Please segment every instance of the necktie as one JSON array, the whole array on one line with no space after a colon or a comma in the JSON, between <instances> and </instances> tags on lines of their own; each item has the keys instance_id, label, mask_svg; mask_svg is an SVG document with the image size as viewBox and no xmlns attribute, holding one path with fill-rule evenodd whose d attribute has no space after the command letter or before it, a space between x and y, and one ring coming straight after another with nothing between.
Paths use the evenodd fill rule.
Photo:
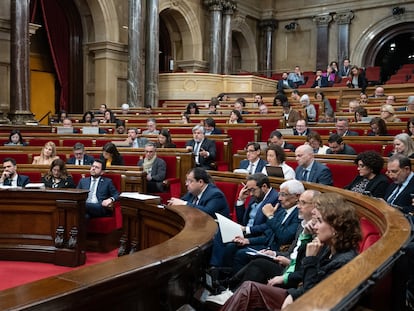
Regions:
<instances>
[{"instance_id":1,"label":"necktie","mask_svg":"<svg viewBox=\"0 0 414 311\"><path fill-rule=\"evenodd\" d=\"M249 174L253 174L254 172L254 163L250 163L250 165Z\"/></svg>"},{"instance_id":2,"label":"necktie","mask_svg":"<svg viewBox=\"0 0 414 311\"><path fill-rule=\"evenodd\" d=\"M402 185L400 184L398 184L396 188L395 188L393 192L390 196L387 201L389 204L393 204L398 195L399 192Z\"/></svg>"},{"instance_id":3,"label":"necktie","mask_svg":"<svg viewBox=\"0 0 414 311\"><path fill-rule=\"evenodd\" d=\"M195 142L194 153L196 155L198 155L199 154L200 142Z\"/></svg>"},{"instance_id":4,"label":"necktie","mask_svg":"<svg viewBox=\"0 0 414 311\"><path fill-rule=\"evenodd\" d=\"M303 172L302 179L304 181L308 181L308 170L304 170Z\"/></svg>"},{"instance_id":5,"label":"necktie","mask_svg":"<svg viewBox=\"0 0 414 311\"><path fill-rule=\"evenodd\" d=\"M97 179L95 178L91 178L91 183L90 190L88 194L87 202L90 203L94 203L94 201L97 201L93 199L96 198Z\"/></svg>"},{"instance_id":6,"label":"necktie","mask_svg":"<svg viewBox=\"0 0 414 311\"><path fill-rule=\"evenodd\" d=\"M192 203L196 205L197 205L197 204L199 200L198 201L198 196L195 196Z\"/></svg>"},{"instance_id":7,"label":"necktie","mask_svg":"<svg viewBox=\"0 0 414 311\"><path fill-rule=\"evenodd\" d=\"M81 165L81 160L78 160L78 165Z\"/></svg>"}]
</instances>

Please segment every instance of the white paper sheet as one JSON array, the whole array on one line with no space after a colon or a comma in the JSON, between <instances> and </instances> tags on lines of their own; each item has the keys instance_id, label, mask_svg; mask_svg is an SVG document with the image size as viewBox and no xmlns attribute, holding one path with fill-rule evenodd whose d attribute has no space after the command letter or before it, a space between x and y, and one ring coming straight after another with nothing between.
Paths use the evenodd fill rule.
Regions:
<instances>
[{"instance_id":1,"label":"white paper sheet","mask_svg":"<svg viewBox=\"0 0 414 311\"><path fill-rule=\"evenodd\" d=\"M241 225L221 215L222 214L215 213L219 226L221 232L222 238L223 243L227 243L233 241L233 239L237 236L243 236L243 231L242 233Z\"/></svg>"}]
</instances>

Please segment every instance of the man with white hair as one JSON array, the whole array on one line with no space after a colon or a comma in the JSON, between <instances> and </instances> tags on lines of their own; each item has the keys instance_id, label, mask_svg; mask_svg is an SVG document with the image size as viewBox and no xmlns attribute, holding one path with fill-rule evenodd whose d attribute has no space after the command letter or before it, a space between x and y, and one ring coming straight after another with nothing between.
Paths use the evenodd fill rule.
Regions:
<instances>
[{"instance_id":1,"label":"man with white hair","mask_svg":"<svg viewBox=\"0 0 414 311\"><path fill-rule=\"evenodd\" d=\"M333 181L332 174L329 168L325 165L315 161L312 147L309 145L300 145L295 151L296 160L298 164L298 166L295 171L297 180L322 184L329 185L333 185Z\"/></svg>"},{"instance_id":2,"label":"man with white hair","mask_svg":"<svg viewBox=\"0 0 414 311\"><path fill-rule=\"evenodd\" d=\"M195 160L196 167L201 167L205 169L215 169L214 165L213 165L216 158L216 144L214 140L211 140L205 137L205 128L201 125L196 125L192 130L193 135L193 139L186 142L186 149L193 152Z\"/></svg>"},{"instance_id":3,"label":"man with white hair","mask_svg":"<svg viewBox=\"0 0 414 311\"><path fill-rule=\"evenodd\" d=\"M129 113L129 105L126 103L125 103L121 105L122 113L123 114L125 115Z\"/></svg>"}]
</instances>

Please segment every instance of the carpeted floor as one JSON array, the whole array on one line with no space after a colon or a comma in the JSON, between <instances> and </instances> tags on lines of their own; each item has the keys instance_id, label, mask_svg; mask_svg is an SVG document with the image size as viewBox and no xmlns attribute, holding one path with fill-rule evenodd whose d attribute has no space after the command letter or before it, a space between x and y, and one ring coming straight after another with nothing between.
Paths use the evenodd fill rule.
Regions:
<instances>
[{"instance_id":1,"label":"carpeted floor","mask_svg":"<svg viewBox=\"0 0 414 311\"><path fill-rule=\"evenodd\" d=\"M116 249L108 253L87 252L87 257L85 265L75 268L58 266L52 264L33 262L5 261L0 261L0 290L2 290L17 286L44 278L59 274L90 265L98 263L118 257L117 256L117 249Z\"/></svg>"}]
</instances>

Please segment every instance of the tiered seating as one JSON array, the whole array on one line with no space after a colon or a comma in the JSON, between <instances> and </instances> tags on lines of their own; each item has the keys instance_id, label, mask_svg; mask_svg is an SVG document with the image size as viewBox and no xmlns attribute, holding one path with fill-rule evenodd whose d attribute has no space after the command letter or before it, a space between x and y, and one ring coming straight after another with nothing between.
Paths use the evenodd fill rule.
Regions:
<instances>
[{"instance_id":1,"label":"tiered seating","mask_svg":"<svg viewBox=\"0 0 414 311\"><path fill-rule=\"evenodd\" d=\"M381 72L381 67L379 66L370 66L365 69L365 76L370 86L371 85L375 85L380 84L381 78L380 74Z\"/></svg>"}]
</instances>

